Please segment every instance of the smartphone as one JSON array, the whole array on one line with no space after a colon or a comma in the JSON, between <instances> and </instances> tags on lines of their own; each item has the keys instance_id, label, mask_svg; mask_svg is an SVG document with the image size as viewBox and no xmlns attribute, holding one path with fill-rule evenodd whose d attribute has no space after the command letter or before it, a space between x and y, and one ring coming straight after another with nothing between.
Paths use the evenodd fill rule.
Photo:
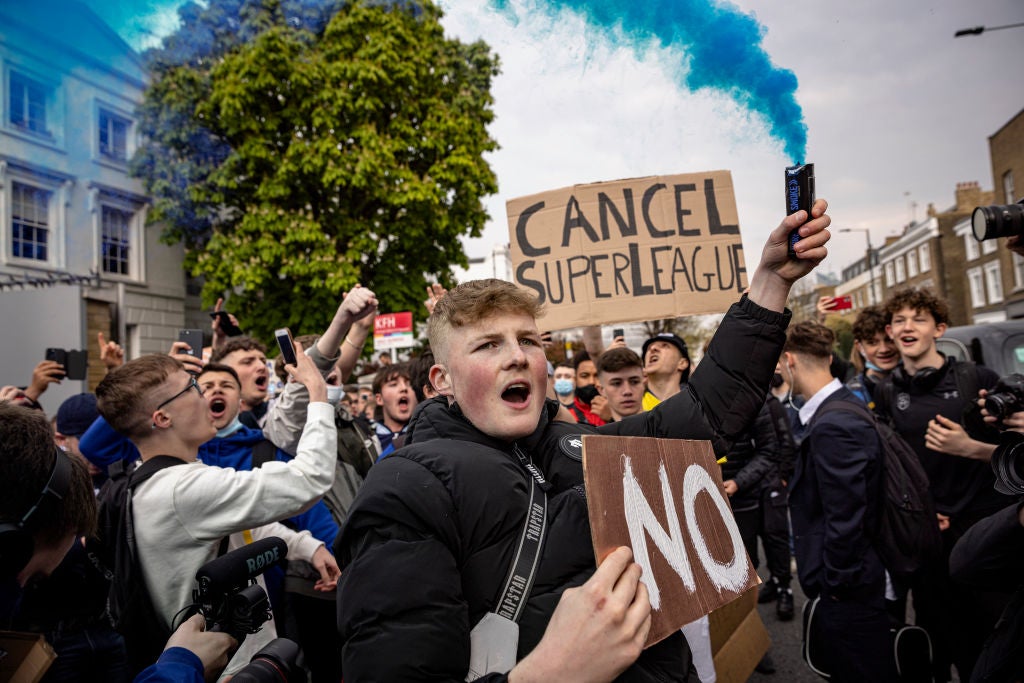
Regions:
<instances>
[{"instance_id":1,"label":"smartphone","mask_svg":"<svg viewBox=\"0 0 1024 683\"><path fill-rule=\"evenodd\" d=\"M58 348L47 348L45 351L45 360L50 361L54 361L64 367L66 377L67 374L67 367L68 363L67 358L67 353L64 349Z\"/></svg>"},{"instance_id":2,"label":"smartphone","mask_svg":"<svg viewBox=\"0 0 1024 683\"><path fill-rule=\"evenodd\" d=\"M283 358L286 365L296 365L297 361L292 336L288 328L281 328L276 330L274 334L281 352Z\"/></svg>"},{"instance_id":3,"label":"smartphone","mask_svg":"<svg viewBox=\"0 0 1024 683\"><path fill-rule=\"evenodd\" d=\"M625 336L623 328L615 328L612 332L612 336L613 342L616 338Z\"/></svg>"},{"instance_id":4,"label":"smartphone","mask_svg":"<svg viewBox=\"0 0 1024 683\"><path fill-rule=\"evenodd\" d=\"M814 163L809 163L785 167L785 183L786 215L788 216L800 210L805 210L810 217L810 212L815 200L815 186ZM797 230L793 230L789 235L788 254L790 258L796 259L794 246L801 238Z\"/></svg>"},{"instance_id":5,"label":"smartphone","mask_svg":"<svg viewBox=\"0 0 1024 683\"><path fill-rule=\"evenodd\" d=\"M232 323L228 312L222 310L222 311L211 312L210 315L211 319L219 319L219 328L226 336L231 337L243 335L242 329L233 323Z\"/></svg>"},{"instance_id":6,"label":"smartphone","mask_svg":"<svg viewBox=\"0 0 1024 683\"><path fill-rule=\"evenodd\" d=\"M852 296L842 296L834 298L834 304L831 310L839 310L852 309Z\"/></svg>"},{"instance_id":7,"label":"smartphone","mask_svg":"<svg viewBox=\"0 0 1024 683\"><path fill-rule=\"evenodd\" d=\"M201 360L203 352L203 331L199 329L179 329L178 341L184 342L188 344L191 350L185 353Z\"/></svg>"},{"instance_id":8,"label":"smartphone","mask_svg":"<svg viewBox=\"0 0 1024 683\"><path fill-rule=\"evenodd\" d=\"M68 350L66 353L66 378L73 380L84 380L87 378L88 366L88 354L86 350Z\"/></svg>"}]
</instances>

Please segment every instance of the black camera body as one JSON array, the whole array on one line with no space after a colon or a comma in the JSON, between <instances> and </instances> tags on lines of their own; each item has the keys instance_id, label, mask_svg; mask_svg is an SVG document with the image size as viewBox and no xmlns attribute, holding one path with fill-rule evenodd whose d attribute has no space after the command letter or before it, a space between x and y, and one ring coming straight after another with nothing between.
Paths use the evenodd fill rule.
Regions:
<instances>
[{"instance_id":1,"label":"black camera body","mask_svg":"<svg viewBox=\"0 0 1024 683\"><path fill-rule=\"evenodd\" d=\"M1013 413L1024 410L1024 375L1015 373L1000 379L990 392L986 396L984 400L984 407L986 411L1000 422Z\"/></svg>"},{"instance_id":2,"label":"black camera body","mask_svg":"<svg viewBox=\"0 0 1024 683\"><path fill-rule=\"evenodd\" d=\"M195 600L206 620L206 631L228 632L240 645L247 635L258 632L264 623L270 619L272 614L268 596L263 588L254 581L249 586L228 593L204 595L198 591Z\"/></svg>"},{"instance_id":3,"label":"black camera body","mask_svg":"<svg viewBox=\"0 0 1024 683\"><path fill-rule=\"evenodd\" d=\"M1015 204L976 207L972 215L972 229L975 238L978 242L997 238L1024 235L1024 198Z\"/></svg>"},{"instance_id":4,"label":"black camera body","mask_svg":"<svg viewBox=\"0 0 1024 683\"><path fill-rule=\"evenodd\" d=\"M209 562L199 569L196 575L197 588L193 592L193 607L205 616L208 630L229 633L241 644L247 634L255 633L273 616L266 591L256 583L256 578L270 567L284 561L287 554L287 545L278 537L267 537L225 554Z\"/></svg>"}]
</instances>

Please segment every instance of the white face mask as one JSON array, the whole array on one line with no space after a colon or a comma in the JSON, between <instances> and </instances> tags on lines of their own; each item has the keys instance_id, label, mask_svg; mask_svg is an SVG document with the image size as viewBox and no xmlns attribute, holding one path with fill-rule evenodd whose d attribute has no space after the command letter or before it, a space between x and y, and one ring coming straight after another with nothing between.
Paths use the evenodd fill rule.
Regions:
<instances>
[{"instance_id":1,"label":"white face mask","mask_svg":"<svg viewBox=\"0 0 1024 683\"><path fill-rule=\"evenodd\" d=\"M344 387L335 385L327 385L327 402L336 406L344 395Z\"/></svg>"}]
</instances>

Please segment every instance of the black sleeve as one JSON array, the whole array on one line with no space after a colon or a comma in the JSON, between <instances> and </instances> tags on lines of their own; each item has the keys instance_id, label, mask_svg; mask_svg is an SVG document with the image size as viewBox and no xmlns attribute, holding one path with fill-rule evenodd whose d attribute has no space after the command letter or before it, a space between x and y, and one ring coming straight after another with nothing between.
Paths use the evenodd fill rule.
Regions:
<instances>
[{"instance_id":1,"label":"black sleeve","mask_svg":"<svg viewBox=\"0 0 1024 683\"><path fill-rule=\"evenodd\" d=\"M878 504L875 492L871 491L870 470L879 465L880 445L874 426L860 419L829 416L818 421L808 435L810 451L816 460L817 481L824 520L824 566L823 581L827 594L842 597L850 589L862 584L870 544L866 530L869 525L869 506Z\"/></svg>"},{"instance_id":2,"label":"black sleeve","mask_svg":"<svg viewBox=\"0 0 1024 683\"><path fill-rule=\"evenodd\" d=\"M344 679L348 682L367 680L398 681L416 680L465 681L470 651L468 612L462 589L459 568L452 549L459 547L455 510L449 492L433 474L417 463L401 457L389 457L372 467L335 547L342 574L338 586L338 628L343 642L342 655Z\"/></svg>"},{"instance_id":3,"label":"black sleeve","mask_svg":"<svg viewBox=\"0 0 1024 683\"><path fill-rule=\"evenodd\" d=\"M973 525L956 543L950 557L950 574L954 580L986 588L996 585L1010 591L1024 581L1024 527L1020 524L1019 514L1024 502L1017 502Z\"/></svg>"},{"instance_id":4,"label":"black sleeve","mask_svg":"<svg viewBox=\"0 0 1024 683\"><path fill-rule=\"evenodd\" d=\"M755 455L736 475L734 480L740 493L744 492L766 478L775 468L775 464L779 457L779 441L772 423L771 414L766 402L755 420L752 432Z\"/></svg>"},{"instance_id":5,"label":"black sleeve","mask_svg":"<svg viewBox=\"0 0 1024 683\"><path fill-rule=\"evenodd\" d=\"M602 434L710 440L718 456L725 456L732 442L746 431L764 403L770 381L785 338L785 329L790 317L789 312L779 313L762 308L744 296L739 303L733 304L713 338L706 354L681 391L652 410L599 428Z\"/></svg>"}]
</instances>

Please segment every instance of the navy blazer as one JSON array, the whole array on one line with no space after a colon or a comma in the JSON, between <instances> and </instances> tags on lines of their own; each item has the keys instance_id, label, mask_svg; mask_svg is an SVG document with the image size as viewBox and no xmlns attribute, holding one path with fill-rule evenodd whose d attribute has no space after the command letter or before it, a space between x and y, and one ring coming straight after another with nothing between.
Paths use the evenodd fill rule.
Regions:
<instances>
[{"instance_id":1,"label":"navy blazer","mask_svg":"<svg viewBox=\"0 0 1024 683\"><path fill-rule=\"evenodd\" d=\"M859 416L844 411L820 414L824 406L836 401L860 402L849 389L843 387L824 400L807 427L798 455L794 477L790 485L789 500L799 580L804 591L810 598L818 595L837 600L852 600L881 607L884 603L884 566L871 544L880 523L884 492L882 443L873 425Z\"/></svg>"}]
</instances>

